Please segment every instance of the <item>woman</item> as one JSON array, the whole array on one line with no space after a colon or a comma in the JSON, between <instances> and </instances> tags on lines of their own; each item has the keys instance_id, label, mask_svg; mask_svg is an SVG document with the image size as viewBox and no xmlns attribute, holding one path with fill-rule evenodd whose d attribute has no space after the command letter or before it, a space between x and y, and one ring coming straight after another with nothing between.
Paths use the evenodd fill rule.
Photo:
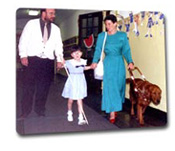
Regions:
<instances>
[{"instance_id":1,"label":"woman","mask_svg":"<svg viewBox=\"0 0 175 151\"><path fill-rule=\"evenodd\" d=\"M123 57L124 57L128 64L128 69L133 69L134 67L131 55L130 48L126 33L118 31L117 30L117 20L115 16L113 15L108 15L104 20L107 31L107 37L104 50L105 54L104 63L104 69L103 86L102 107L102 111L105 111L106 113L110 113L110 119L109 119L111 123L114 123L117 115L117 112L122 110L122 103L124 103L125 99L125 80L126 74L124 61ZM96 44L95 53L94 52L93 62L91 66L94 70L97 66L97 62L99 61L102 49L103 40L104 38L105 32L101 32L98 36Z\"/></svg>"}]
</instances>

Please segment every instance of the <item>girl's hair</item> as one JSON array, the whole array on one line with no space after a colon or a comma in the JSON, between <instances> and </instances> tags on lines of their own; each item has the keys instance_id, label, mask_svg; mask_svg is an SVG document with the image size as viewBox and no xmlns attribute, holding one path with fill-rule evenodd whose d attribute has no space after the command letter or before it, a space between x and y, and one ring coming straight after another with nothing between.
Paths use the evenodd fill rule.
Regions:
<instances>
[{"instance_id":1,"label":"girl's hair","mask_svg":"<svg viewBox=\"0 0 175 151\"><path fill-rule=\"evenodd\" d=\"M71 52L72 53L79 50L81 51L81 50L80 46L76 45L74 45L73 47L72 45Z\"/></svg>"},{"instance_id":2,"label":"girl's hair","mask_svg":"<svg viewBox=\"0 0 175 151\"><path fill-rule=\"evenodd\" d=\"M107 16L106 16L104 20L104 22L107 20L111 20L113 23L117 22L117 19L115 15L111 14Z\"/></svg>"}]
</instances>

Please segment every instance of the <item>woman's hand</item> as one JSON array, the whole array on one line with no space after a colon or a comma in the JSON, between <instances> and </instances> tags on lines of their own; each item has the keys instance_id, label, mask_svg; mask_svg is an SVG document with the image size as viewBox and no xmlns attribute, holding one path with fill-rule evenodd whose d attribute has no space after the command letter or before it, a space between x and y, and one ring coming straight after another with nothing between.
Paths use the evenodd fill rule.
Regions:
<instances>
[{"instance_id":1,"label":"woman's hand","mask_svg":"<svg viewBox=\"0 0 175 151\"><path fill-rule=\"evenodd\" d=\"M91 66L92 69L95 69L97 67L97 63L92 63Z\"/></svg>"},{"instance_id":2,"label":"woman's hand","mask_svg":"<svg viewBox=\"0 0 175 151\"><path fill-rule=\"evenodd\" d=\"M134 69L134 64L133 63L129 63L128 66L128 71L129 69L132 70Z\"/></svg>"}]
</instances>

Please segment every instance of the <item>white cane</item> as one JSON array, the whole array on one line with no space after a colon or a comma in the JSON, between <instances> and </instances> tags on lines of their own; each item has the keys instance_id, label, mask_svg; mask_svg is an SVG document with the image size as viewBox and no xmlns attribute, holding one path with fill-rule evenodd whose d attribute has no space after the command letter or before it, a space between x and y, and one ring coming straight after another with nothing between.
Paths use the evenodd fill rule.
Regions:
<instances>
[{"instance_id":1,"label":"white cane","mask_svg":"<svg viewBox=\"0 0 175 151\"><path fill-rule=\"evenodd\" d=\"M71 82L71 83L73 87L73 83L69 73L65 64L64 62L64 65L63 65L67 75L68 75L69 78ZM84 111L81 105L80 104L80 109L84 117L87 124L89 125L89 124ZM63 62L63 59L61 55L59 55L62 62Z\"/></svg>"}]
</instances>

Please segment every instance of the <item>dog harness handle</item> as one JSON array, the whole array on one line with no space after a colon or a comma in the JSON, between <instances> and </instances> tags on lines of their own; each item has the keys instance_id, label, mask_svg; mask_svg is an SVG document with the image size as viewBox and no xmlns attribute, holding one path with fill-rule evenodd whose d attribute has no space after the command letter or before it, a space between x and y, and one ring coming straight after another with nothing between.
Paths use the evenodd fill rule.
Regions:
<instances>
[{"instance_id":1,"label":"dog harness handle","mask_svg":"<svg viewBox=\"0 0 175 151\"><path fill-rule=\"evenodd\" d=\"M142 73L138 67L134 67L133 71L134 70L137 70L140 74L143 80L146 81L146 78ZM132 80L134 81L135 78L133 74L132 70L129 69L129 72Z\"/></svg>"},{"instance_id":2,"label":"dog harness handle","mask_svg":"<svg viewBox=\"0 0 175 151\"><path fill-rule=\"evenodd\" d=\"M138 95L140 95L143 99L144 101L148 101L147 100L145 96L139 88L140 87L136 84L134 75L133 74L132 70L129 69L128 72L129 70L130 75L134 85L135 86L134 91L138 93ZM137 70L140 74L143 80L146 81L146 78L145 77L139 69L138 67L134 67L133 71L134 70Z\"/></svg>"}]
</instances>

